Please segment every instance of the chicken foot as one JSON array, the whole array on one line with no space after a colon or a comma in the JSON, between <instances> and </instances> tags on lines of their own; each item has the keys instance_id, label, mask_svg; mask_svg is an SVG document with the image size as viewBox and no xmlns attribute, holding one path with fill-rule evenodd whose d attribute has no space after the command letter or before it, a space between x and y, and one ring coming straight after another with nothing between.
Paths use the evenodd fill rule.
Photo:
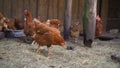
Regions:
<instances>
[{"instance_id":1,"label":"chicken foot","mask_svg":"<svg viewBox=\"0 0 120 68\"><path fill-rule=\"evenodd\" d=\"M40 53L40 44L36 50L35 48L35 53Z\"/></svg>"},{"instance_id":2,"label":"chicken foot","mask_svg":"<svg viewBox=\"0 0 120 68\"><path fill-rule=\"evenodd\" d=\"M51 45L47 45L48 51L47 57L48 56L52 53L50 53L50 49Z\"/></svg>"}]
</instances>

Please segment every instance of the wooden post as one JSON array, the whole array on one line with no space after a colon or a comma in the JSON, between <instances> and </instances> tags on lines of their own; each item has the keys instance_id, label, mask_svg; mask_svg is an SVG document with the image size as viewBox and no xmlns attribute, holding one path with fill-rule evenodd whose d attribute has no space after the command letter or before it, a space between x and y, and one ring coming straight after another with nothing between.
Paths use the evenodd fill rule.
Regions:
<instances>
[{"instance_id":1,"label":"wooden post","mask_svg":"<svg viewBox=\"0 0 120 68\"><path fill-rule=\"evenodd\" d=\"M72 0L65 0L65 13L64 26L64 38L65 40L69 40L70 32L71 19L71 10L72 4Z\"/></svg>"},{"instance_id":2,"label":"wooden post","mask_svg":"<svg viewBox=\"0 0 120 68\"><path fill-rule=\"evenodd\" d=\"M85 0L84 12L83 19L83 28L84 38L84 42L83 42L85 46L91 47L93 41L95 37L95 33L96 21L96 12L97 4L97 0Z\"/></svg>"}]
</instances>

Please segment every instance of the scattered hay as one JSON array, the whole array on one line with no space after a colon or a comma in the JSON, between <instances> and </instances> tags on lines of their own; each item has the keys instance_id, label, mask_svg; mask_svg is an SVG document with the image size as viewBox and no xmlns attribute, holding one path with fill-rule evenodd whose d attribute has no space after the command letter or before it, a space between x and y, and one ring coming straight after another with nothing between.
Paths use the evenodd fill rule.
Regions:
<instances>
[{"instance_id":1,"label":"scattered hay","mask_svg":"<svg viewBox=\"0 0 120 68\"><path fill-rule=\"evenodd\" d=\"M120 55L120 45L119 41L112 41L114 40L108 41L103 41L95 40L92 48L84 47L83 46L82 41L76 44L69 42L66 43L71 46L75 46L74 50L68 50L59 46L52 46L50 50L51 54L49 57L46 57L44 54L43 50L45 50L47 53L47 49L48 48L44 47L41 52L43 53L37 54L32 51L37 48L37 45L32 45L24 43L22 43L15 40L17 39L2 39L4 40L0 40L0 68L120 68L120 64L117 62L115 62L110 58L111 54L115 54L113 53Z\"/></svg>"}]
</instances>

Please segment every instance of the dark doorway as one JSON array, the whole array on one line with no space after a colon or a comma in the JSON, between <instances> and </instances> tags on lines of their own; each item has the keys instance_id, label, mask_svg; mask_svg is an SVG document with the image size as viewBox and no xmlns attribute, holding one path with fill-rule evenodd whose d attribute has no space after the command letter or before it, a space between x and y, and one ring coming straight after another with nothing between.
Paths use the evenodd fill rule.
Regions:
<instances>
[{"instance_id":1,"label":"dark doorway","mask_svg":"<svg viewBox=\"0 0 120 68\"><path fill-rule=\"evenodd\" d=\"M97 16L98 14L101 18L101 14L102 4L102 0L97 0Z\"/></svg>"},{"instance_id":2,"label":"dark doorway","mask_svg":"<svg viewBox=\"0 0 120 68\"><path fill-rule=\"evenodd\" d=\"M109 4L108 9L108 18L106 27L108 27L106 29L107 31L111 29L119 29L120 31L120 0L108 0L108 6Z\"/></svg>"}]
</instances>

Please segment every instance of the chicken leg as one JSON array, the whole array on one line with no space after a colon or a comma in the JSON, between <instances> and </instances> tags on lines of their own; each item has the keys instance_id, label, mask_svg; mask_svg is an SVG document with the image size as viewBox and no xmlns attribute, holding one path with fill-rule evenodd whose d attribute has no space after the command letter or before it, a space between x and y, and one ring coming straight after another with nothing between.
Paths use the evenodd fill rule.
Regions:
<instances>
[{"instance_id":1,"label":"chicken leg","mask_svg":"<svg viewBox=\"0 0 120 68\"><path fill-rule=\"evenodd\" d=\"M35 53L40 53L40 44L36 50L35 48Z\"/></svg>"},{"instance_id":2,"label":"chicken leg","mask_svg":"<svg viewBox=\"0 0 120 68\"><path fill-rule=\"evenodd\" d=\"M51 46L52 45L47 45L48 51L48 57L51 53L49 51Z\"/></svg>"}]
</instances>

